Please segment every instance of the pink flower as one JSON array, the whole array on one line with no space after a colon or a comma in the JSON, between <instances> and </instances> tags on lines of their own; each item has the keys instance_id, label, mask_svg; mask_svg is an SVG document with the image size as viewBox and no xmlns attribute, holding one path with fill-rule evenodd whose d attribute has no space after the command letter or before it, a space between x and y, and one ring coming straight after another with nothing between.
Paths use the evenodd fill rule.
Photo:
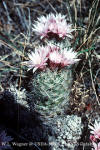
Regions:
<instances>
[{"instance_id":1,"label":"pink flower","mask_svg":"<svg viewBox=\"0 0 100 150\"><path fill-rule=\"evenodd\" d=\"M74 29L72 29L72 25L71 24L67 24L65 17L65 16L60 14L60 13L55 15L51 13L52 14L50 14L45 17L46 16L41 16L41 17L37 19L39 20L35 22L37 23L33 25L33 30L37 35L41 36L41 39L46 37L50 37L50 35L59 37L60 38L64 38L66 37L70 38L74 37L72 35L72 31L73 33Z\"/></svg>"},{"instance_id":2,"label":"pink flower","mask_svg":"<svg viewBox=\"0 0 100 150\"><path fill-rule=\"evenodd\" d=\"M54 51L49 54L50 66L52 69L60 66L62 60L62 56L58 51Z\"/></svg>"},{"instance_id":3,"label":"pink flower","mask_svg":"<svg viewBox=\"0 0 100 150\"><path fill-rule=\"evenodd\" d=\"M62 57L62 62L61 63L62 67L67 66L73 64L78 61L80 60L78 59L77 58L77 53L72 50L73 49L67 50L65 49L61 51Z\"/></svg>"},{"instance_id":4,"label":"pink flower","mask_svg":"<svg viewBox=\"0 0 100 150\"><path fill-rule=\"evenodd\" d=\"M94 138L99 139L100 139L100 121L98 124L97 121L95 121L94 127L90 125L89 124L89 128L93 131L89 132L94 135Z\"/></svg>"},{"instance_id":5,"label":"pink flower","mask_svg":"<svg viewBox=\"0 0 100 150\"><path fill-rule=\"evenodd\" d=\"M96 142L97 141L95 137L93 136L95 135L90 135L90 139L92 142Z\"/></svg>"},{"instance_id":6,"label":"pink flower","mask_svg":"<svg viewBox=\"0 0 100 150\"><path fill-rule=\"evenodd\" d=\"M72 49L68 51L69 50L64 49L63 51L63 49L61 50L59 46L54 45L50 43L48 46L42 47L44 46L37 48L39 49L35 49L35 51L30 54L28 54L30 60L28 61L23 62L23 64L28 66L29 68L29 70L33 68L33 73L38 69L44 70L45 69L47 65L52 69L60 67L58 68L61 68L67 66L74 63L80 59L76 59L77 55L77 53L72 51Z\"/></svg>"},{"instance_id":7,"label":"pink flower","mask_svg":"<svg viewBox=\"0 0 100 150\"><path fill-rule=\"evenodd\" d=\"M62 60L62 56L58 51L54 51L50 53L49 57L50 61L56 64L60 64Z\"/></svg>"},{"instance_id":8,"label":"pink flower","mask_svg":"<svg viewBox=\"0 0 100 150\"><path fill-rule=\"evenodd\" d=\"M49 64L55 66L55 67L59 67L57 66L62 67L68 66L75 63L76 62L80 60L78 59L77 58L77 53L73 51L72 50L71 48L70 50L64 49L60 49L60 48L56 46L52 46L50 47L51 51L49 55L49 59L51 63Z\"/></svg>"},{"instance_id":9,"label":"pink flower","mask_svg":"<svg viewBox=\"0 0 100 150\"><path fill-rule=\"evenodd\" d=\"M49 52L50 49L47 47L42 47L44 46L40 47L37 49L36 48L34 53L33 51L30 55L29 53L28 56L30 60L23 63L26 64L29 68L29 70L33 68L33 73L38 69L43 69L41 70L45 69L45 66L46 68L48 58Z\"/></svg>"},{"instance_id":10,"label":"pink flower","mask_svg":"<svg viewBox=\"0 0 100 150\"><path fill-rule=\"evenodd\" d=\"M94 142L92 143L94 148L91 149L93 150L100 150L100 142L97 144Z\"/></svg>"}]
</instances>

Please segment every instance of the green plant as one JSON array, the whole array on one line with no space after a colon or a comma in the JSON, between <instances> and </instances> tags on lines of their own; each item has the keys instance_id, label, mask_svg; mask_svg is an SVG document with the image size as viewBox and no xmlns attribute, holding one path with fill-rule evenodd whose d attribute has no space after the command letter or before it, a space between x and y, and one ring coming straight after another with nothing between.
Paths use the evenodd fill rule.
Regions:
<instances>
[{"instance_id":1,"label":"green plant","mask_svg":"<svg viewBox=\"0 0 100 150\"><path fill-rule=\"evenodd\" d=\"M50 115L51 113L55 114L57 113L61 113L62 110L63 112L63 107L66 106L68 107L69 100L69 96L72 80L72 74L71 70L67 69L64 69L59 71L55 70L56 71L52 71L49 69L43 72L37 73L34 75L33 84L33 93L36 100L35 106L37 110L43 113L48 114Z\"/></svg>"}]
</instances>

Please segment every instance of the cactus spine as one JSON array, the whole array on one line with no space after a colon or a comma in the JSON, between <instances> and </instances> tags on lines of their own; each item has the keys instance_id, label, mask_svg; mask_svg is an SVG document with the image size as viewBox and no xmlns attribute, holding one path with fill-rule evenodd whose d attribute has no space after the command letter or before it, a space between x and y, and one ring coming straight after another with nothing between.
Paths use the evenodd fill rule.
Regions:
<instances>
[{"instance_id":1,"label":"cactus spine","mask_svg":"<svg viewBox=\"0 0 100 150\"><path fill-rule=\"evenodd\" d=\"M52 71L49 69L43 72L38 73L40 74L36 74L33 80L33 87L34 95L36 100L36 104L35 105L37 110L43 114L49 115L52 114L62 113L63 109L63 107L68 105L69 99L70 88L72 81L72 77L71 70L65 69L63 69L59 71L55 70L56 71Z\"/></svg>"}]
</instances>

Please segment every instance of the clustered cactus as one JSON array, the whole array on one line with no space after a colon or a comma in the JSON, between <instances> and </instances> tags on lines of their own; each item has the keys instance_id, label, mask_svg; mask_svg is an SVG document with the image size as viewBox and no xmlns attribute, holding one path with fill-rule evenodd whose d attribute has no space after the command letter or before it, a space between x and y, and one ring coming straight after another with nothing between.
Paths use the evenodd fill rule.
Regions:
<instances>
[{"instance_id":1,"label":"clustered cactus","mask_svg":"<svg viewBox=\"0 0 100 150\"><path fill-rule=\"evenodd\" d=\"M56 111L56 113L61 113L58 111L61 111L63 107L68 105L69 94L71 85L71 79L72 75L70 70L57 71L53 71L49 69L45 71L47 72L41 72L37 74L33 80L33 86L34 84L33 90L37 101L36 105L35 105L38 110L42 111L42 115L44 111L46 114L50 114L50 111L53 115Z\"/></svg>"},{"instance_id":2,"label":"clustered cactus","mask_svg":"<svg viewBox=\"0 0 100 150\"><path fill-rule=\"evenodd\" d=\"M16 86L11 84L9 88L9 92L14 96L15 103L17 103L23 105L25 107L29 108L27 101L27 98L25 89L21 89L17 88L17 84Z\"/></svg>"},{"instance_id":3,"label":"clustered cactus","mask_svg":"<svg viewBox=\"0 0 100 150\"><path fill-rule=\"evenodd\" d=\"M72 76L71 69L68 69L69 65L71 65L80 60L78 59L77 58L77 53L72 50L71 44L64 44L66 43L70 43L70 39L74 38L73 37L72 33L75 29L72 29L72 25L67 23L64 15L59 14L53 15L55 14L49 14L49 15L38 18L38 21L35 22L37 23L33 25L33 31L43 40L46 38L48 41L46 45L47 46L40 46L34 50L31 54L28 54L29 58L29 61L25 61L24 64L28 66L29 70L33 68L33 86L32 91L35 98L35 106L37 110L43 114L47 114L49 115L53 112L58 113L62 112L63 107L68 105L69 97L70 90L72 81ZM55 39L52 43L50 39Z\"/></svg>"},{"instance_id":4,"label":"clustered cactus","mask_svg":"<svg viewBox=\"0 0 100 150\"><path fill-rule=\"evenodd\" d=\"M53 126L53 129L55 133L55 136L49 135L48 140L49 138L49 142L52 146L52 150L74 150L75 146L79 145L78 144L78 142L77 142L80 138L82 133L83 125L81 119L81 117L79 117L76 115L69 115L65 116L61 116L59 118L58 116L51 119L50 120L48 123L49 123L49 125Z\"/></svg>"}]
</instances>

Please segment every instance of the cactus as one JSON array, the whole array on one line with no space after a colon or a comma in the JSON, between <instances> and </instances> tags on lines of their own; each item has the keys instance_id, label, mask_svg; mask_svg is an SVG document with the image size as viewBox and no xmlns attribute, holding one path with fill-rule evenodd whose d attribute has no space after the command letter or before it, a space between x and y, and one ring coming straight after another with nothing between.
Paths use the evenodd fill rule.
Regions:
<instances>
[{"instance_id":1,"label":"cactus","mask_svg":"<svg viewBox=\"0 0 100 150\"><path fill-rule=\"evenodd\" d=\"M9 88L9 92L14 96L15 103L21 104L22 105L28 108L29 108L29 106L27 102L27 98L26 91L25 89L18 89L17 87L18 85L17 84L14 86L11 84Z\"/></svg>"},{"instance_id":2,"label":"cactus","mask_svg":"<svg viewBox=\"0 0 100 150\"><path fill-rule=\"evenodd\" d=\"M43 114L49 115L54 114L63 114L63 111L66 106L68 106L69 100L70 87L72 82L72 75L71 70L65 68L79 61L79 59L77 59L77 53L73 50L72 46L71 42L72 43L71 39L73 39L72 31L73 33L74 29L72 28L72 24L68 23L65 16L59 13L60 14L52 14L52 13L46 16L42 16L39 18L37 20L33 26L32 30L34 31L37 36L44 41L46 45L37 47L29 54L28 53L29 61L22 62L24 63L22 64L28 66L28 70L33 69L34 77L32 90L31 90L35 100L34 102L36 110ZM39 71L42 70L41 72L36 72Z\"/></svg>"},{"instance_id":3,"label":"cactus","mask_svg":"<svg viewBox=\"0 0 100 150\"><path fill-rule=\"evenodd\" d=\"M62 109L63 107L68 105L69 99L70 88L72 81L72 77L71 70L65 69L61 69L63 70L57 71L58 70L53 71L49 69L45 70L47 71L43 71L34 75L33 84L33 93L36 100L35 106L38 111L42 113L42 115L44 114L48 115L47 114L61 113L63 109Z\"/></svg>"},{"instance_id":4,"label":"cactus","mask_svg":"<svg viewBox=\"0 0 100 150\"><path fill-rule=\"evenodd\" d=\"M81 137L83 130L83 125L81 119L82 118L76 115L61 115L63 116L58 116L51 118L50 119L45 121L45 124L47 124L51 127L54 132L54 134L53 135L49 135L48 139L49 143L50 145L51 143L51 150L72 150L76 149L79 143L80 142L78 142Z\"/></svg>"}]
</instances>

